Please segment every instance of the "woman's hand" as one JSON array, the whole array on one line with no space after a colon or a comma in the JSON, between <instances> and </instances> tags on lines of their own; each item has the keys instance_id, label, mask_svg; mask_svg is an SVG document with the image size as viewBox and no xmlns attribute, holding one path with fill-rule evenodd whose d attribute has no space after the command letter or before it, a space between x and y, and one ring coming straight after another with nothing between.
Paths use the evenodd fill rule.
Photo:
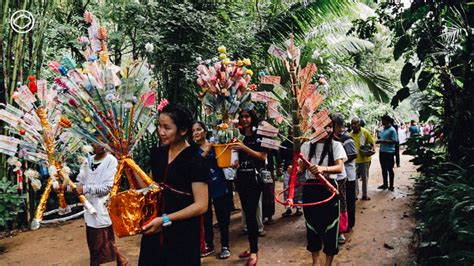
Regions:
<instances>
[{"instance_id":1,"label":"woman's hand","mask_svg":"<svg viewBox=\"0 0 474 266\"><path fill-rule=\"evenodd\" d=\"M241 142L237 142L229 144L233 150L239 151L244 149L245 145Z\"/></svg>"},{"instance_id":2,"label":"woman's hand","mask_svg":"<svg viewBox=\"0 0 474 266\"><path fill-rule=\"evenodd\" d=\"M325 169L327 168L322 166L316 165L312 165L307 169L314 175L323 174Z\"/></svg>"},{"instance_id":3,"label":"woman's hand","mask_svg":"<svg viewBox=\"0 0 474 266\"><path fill-rule=\"evenodd\" d=\"M163 221L162 217L157 217L155 218L146 224L142 227L143 232L141 232L145 235L148 235L155 234L161 231L162 229Z\"/></svg>"},{"instance_id":4,"label":"woman's hand","mask_svg":"<svg viewBox=\"0 0 474 266\"><path fill-rule=\"evenodd\" d=\"M207 142L202 149L203 149L203 152L208 153L209 153L212 148L212 144L208 142Z\"/></svg>"}]
</instances>

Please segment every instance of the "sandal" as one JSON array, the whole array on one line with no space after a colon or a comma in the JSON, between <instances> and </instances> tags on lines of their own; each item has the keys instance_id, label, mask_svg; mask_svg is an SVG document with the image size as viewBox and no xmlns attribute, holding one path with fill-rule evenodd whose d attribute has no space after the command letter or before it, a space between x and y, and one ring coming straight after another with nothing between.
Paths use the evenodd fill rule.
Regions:
<instances>
[{"instance_id":1,"label":"sandal","mask_svg":"<svg viewBox=\"0 0 474 266\"><path fill-rule=\"evenodd\" d=\"M247 250L239 254L239 258L245 258L250 257L250 252Z\"/></svg>"},{"instance_id":2,"label":"sandal","mask_svg":"<svg viewBox=\"0 0 474 266\"><path fill-rule=\"evenodd\" d=\"M247 264L245 265L249 266L253 266L257 265L258 257L253 258L249 257L247 261Z\"/></svg>"},{"instance_id":3,"label":"sandal","mask_svg":"<svg viewBox=\"0 0 474 266\"><path fill-rule=\"evenodd\" d=\"M228 247L222 247L221 251L219 255L219 259L226 259L230 257L231 255L230 251Z\"/></svg>"}]
</instances>

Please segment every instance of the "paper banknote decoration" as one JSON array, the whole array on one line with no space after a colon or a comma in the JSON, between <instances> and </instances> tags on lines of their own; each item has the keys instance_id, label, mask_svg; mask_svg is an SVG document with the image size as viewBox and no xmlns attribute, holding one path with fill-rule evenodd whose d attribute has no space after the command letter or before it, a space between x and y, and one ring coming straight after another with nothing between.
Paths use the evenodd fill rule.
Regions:
<instances>
[{"instance_id":1,"label":"paper banknote decoration","mask_svg":"<svg viewBox=\"0 0 474 266\"><path fill-rule=\"evenodd\" d=\"M273 85L280 84L281 78L282 77L276 76L272 76L266 75L261 77L260 80L262 84L266 84Z\"/></svg>"}]
</instances>

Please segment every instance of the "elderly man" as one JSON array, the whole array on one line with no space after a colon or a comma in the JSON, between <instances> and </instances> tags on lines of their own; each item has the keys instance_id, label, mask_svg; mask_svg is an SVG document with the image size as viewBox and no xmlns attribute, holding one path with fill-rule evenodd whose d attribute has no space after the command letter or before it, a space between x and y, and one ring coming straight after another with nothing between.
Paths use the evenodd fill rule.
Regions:
<instances>
[{"instance_id":1,"label":"elderly man","mask_svg":"<svg viewBox=\"0 0 474 266\"><path fill-rule=\"evenodd\" d=\"M356 148L357 152L356 165L356 172L357 178L360 178L362 182L362 200L370 200L370 197L368 197L367 190L369 174L369 170L371 161L371 157L365 155L361 153L361 146L364 146L368 144L374 146L374 141L369 131L362 127L361 127L359 118L356 117L352 119L351 124L352 130L351 135L354 141Z\"/></svg>"}]
</instances>

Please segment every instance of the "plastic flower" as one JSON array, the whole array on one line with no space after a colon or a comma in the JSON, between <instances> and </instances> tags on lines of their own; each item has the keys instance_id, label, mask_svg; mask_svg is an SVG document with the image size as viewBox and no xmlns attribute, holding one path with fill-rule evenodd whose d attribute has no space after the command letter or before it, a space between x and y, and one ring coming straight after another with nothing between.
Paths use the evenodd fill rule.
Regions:
<instances>
[{"instance_id":1,"label":"plastic flower","mask_svg":"<svg viewBox=\"0 0 474 266\"><path fill-rule=\"evenodd\" d=\"M325 79L324 75L321 75L319 78L318 82L322 85L326 85L327 83L326 79Z\"/></svg>"},{"instance_id":2,"label":"plastic flower","mask_svg":"<svg viewBox=\"0 0 474 266\"><path fill-rule=\"evenodd\" d=\"M69 102L70 105L76 108L78 108L79 104L75 99L71 98L70 98L68 102Z\"/></svg>"},{"instance_id":3,"label":"plastic flower","mask_svg":"<svg viewBox=\"0 0 474 266\"><path fill-rule=\"evenodd\" d=\"M68 56L64 56L63 61L64 66L69 70L76 68L77 64L76 63L72 58Z\"/></svg>"},{"instance_id":4,"label":"plastic flower","mask_svg":"<svg viewBox=\"0 0 474 266\"><path fill-rule=\"evenodd\" d=\"M24 172L24 176L29 179L38 178L40 174L35 170L31 169L28 169Z\"/></svg>"},{"instance_id":5,"label":"plastic flower","mask_svg":"<svg viewBox=\"0 0 474 266\"><path fill-rule=\"evenodd\" d=\"M83 47L88 45L89 44L89 40L86 36L82 36L78 38L78 40L79 44Z\"/></svg>"},{"instance_id":6,"label":"plastic flower","mask_svg":"<svg viewBox=\"0 0 474 266\"><path fill-rule=\"evenodd\" d=\"M248 66L251 65L251 60L247 58L245 58L244 60L243 58L243 63Z\"/></svg>"},{"instance_id":7,"label":"plastic flower","mask_svg":"<svg viewBox=\"0 0 474 266\"><path fill-rule=\"evenodd\" d=\"M106 100L110 101L114 100L115 97L114 94L110 93L106 95L105 98Z\"/></svg>"},{"instance_id":8,"label":"plastic flower","mask_svg":"<svg viewBox=\"0 0 474 266\"><path fill-rule=\"evenodd\" d=\"M70 175L72 171L71 170L68 166L63 166L62 169L62 173L67 176L68 176Z\"/></svg>"},{"instance_id":9,"label":"plastic flower","mask_svg":"<svg viewBox=\"0 0 474 266\"><path fill-rule=\"evenodd\" d=\"M84 14L84 20L87 24L91 24L93 21L93 14L90 12L86 11Z\"/></svg>"},{"instance_id":10,"label":"plastic flower","mask_svg":"<svg viewBox=\"0 0 474 266\"><path fill-rule=\"evenodd\" d=\"M99 53L99 54L101 62L104 64L106 64L108 60L108 54L106 52L102 51Z\"/></svg>"},{"instance_id":11,"label":"plastic flower","mask_svg":"<svg viewBox=\"0 0 474 266\"><path fill-rule=\"evenodd\" d=\"M23 148L24 149L20 149L20 151L18 153L19 158L23 158L28 155L28 151L27 150Z\"/></svg>"},{"instance_id":12,"label":"plastic flower","mask_svg":"<svg viewBox=\"0 0 474 266\"><path fill-rule=\"evenodd\" d=\"M36 77L32 75L28 77L29 83L28 85L29 89L33 94L37 92Z\"/></svg>"},{"instance_id":13,"label":"plastic flower","mask_svg":"<svg viewBox=\"0 0 474 266\"><path fill-rule=\"evenodd\" d=\"M92 153L93 149L91 145L83 145L81 148L81 150L82 152L87 154Z\"/></svg>"},{"instance_id":14,"label":"plastic flower","mask_svg":"<svg viewBox=\"0 0 474 266\"><path fill-rule=\"evenodd\" d=\"M48 65L54 72L59 73L59 63L55 61L51 61Z\"/></svg>"},{"instance_id":15,"label":"plastic flower","mask_svg":"<svg viewBox=\"0 0 474 266\"><path fill-rule=\"evenodd\" d=\"M142 95L141 100L145 108L146 107L150 107L155 105L156 99L155 95L155 91L151 90Z\"/></svg>"},{"instance_id":16,"label":"plastic flower","mask_svg":"<svg viewBox=\"0 0 474 266\"><path fill-rule=\"evenodd\" d=\"M63 76L67 76L68 69L63 65L60 65L59 68L59 73Z\"/></svg>"},{"instance_id":17,"label":"plastic flower","mask_svg":"<svg viewBox=\"0 0 474 266\"><path fill-rule=\"evenodd\" d=\"M145 49L147 53L152 53L154 49L154 45L151 43L146 43L145 45Z\"/></svg>"},{"instance_id":18,"label":"plastic flower","mask_svg":"<svg viewBox=\"0 0 474 266\"><path fill-rule=\"evenodd\" d=\"M107 37L107 32L105 27L99 27L98 34L98 38L101 40L105 40Z\"/></svg>"},{"instance_id":19,"label":"plastic flower","mask_svg":"<svg viewBox=\"0 0 474 266\"><path fill-rule=\"evenodd\" d=\"M167 106L169 103L167 99L162 99L164 100L161 100L157 108L159 112L160 111L161 112L165 106Z\"/></svg>"},{"instance_id":20,"label":"plastic flower","mask_svg":"<svg viewBox=\"0 0 474 266\"><path fill-rule=\"evenodd\" d=\"M14 157L11 157L7 159L7 163L12 166L15 165L18 160L18 158L13 156Z\"/></svg>"},{"instance_id":21,"label":"plastic flower","mask_svg":"<svg viewBox=\"0 0 474 266\"><path fill-rule=\"evenodd\" d=\"M226 53L226 47L224 46L219 46L218 48L218 52L221 53Z\"/></svg>"},{"instance_id":22,"label":"plastic flower","mask_svg":"<svg viewBox=\"0 0 474 266\"><path fill-rule=\"evenodd\" d=\"M228 65L230 63L230 59L228 58L224 58L222 62L224 65Z\"/></svg>"},{"instance_id":23,"label":"plastic flower","mask_svg":"<svg viewBox=\"0 0 474 266\"><path fill-rule=\"evenodd\" d=\"M31 180L31 187L32 187L34 191L39 191L41 189L42 185L40 180L36 178L29 179Z\"/></svg>"},{"instance_id":24,"label":"plastic flower","mask_svg":"<svg viewBox=\"0 0 474 266\"><path fill-rule=\"evenodd\" d=\"M253 71L249 69L246 71L246 74L252 76L253 75Z\"/></svg>"},{"instance_id":25,"label":"plastic flower","mask_svg":"<svg viewBox=\"0 0 474 266\"><path fill-rule=\"evenodd\" d=\"M57 168L53 165L52 165L48 167L48 171L50 176L55 176L57 173Z\"/></svg>"},{"instance_id":26,"label":"plastic flower","mask_svg":"<svg viewBox=\"0 0 474 266\"><path fill-rule=\"evenodd\" d=\"M223 59L227 58L226 54L225 53L221 53L220 55L219 53L219 59L223 60Z\"/></svg>"}]
</instances>

